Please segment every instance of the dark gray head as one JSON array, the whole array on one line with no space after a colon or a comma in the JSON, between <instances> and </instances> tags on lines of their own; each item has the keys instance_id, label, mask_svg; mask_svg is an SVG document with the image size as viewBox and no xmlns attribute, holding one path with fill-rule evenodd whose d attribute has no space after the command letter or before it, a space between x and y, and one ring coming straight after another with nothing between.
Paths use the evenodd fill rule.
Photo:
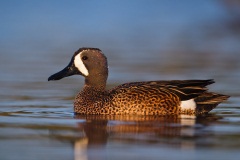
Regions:
<instances>
[{"instance_id":1,"label":"dark gray head","mask_svg":"<svg viewBox=\"0 0 240 160\"><path fill-rule=\"evenodd\" d=\"M108 68L107 59L100 49L96 48L80 48L79 50L75 52L70 62L67 67L66 67L62 70L61 71L54 74L48 78L48 81L55 80L59 80L65 77L67 77L73 75L81 75L85 77L85 84L88 85L95 87L105 87L108 75Z\"/></svg>"}]
</instances>

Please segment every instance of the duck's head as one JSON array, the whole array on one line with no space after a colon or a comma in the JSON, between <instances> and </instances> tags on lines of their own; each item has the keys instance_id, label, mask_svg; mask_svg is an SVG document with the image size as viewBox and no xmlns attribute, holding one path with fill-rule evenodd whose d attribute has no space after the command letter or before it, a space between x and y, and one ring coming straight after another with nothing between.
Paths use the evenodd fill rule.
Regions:
<instances>
[{"instance_id":1,"label":"duck's head","mask_svg":"<svg viewBox=\"0 0 240 160\"><path fill-rule=\"evenodd\" d=\"M106 83L107 78L108 74L108 70L107 59L100 49L96 48L81 48L75 52L69 64L62 70L52 75L48 78L48 81L55 80L59 80L65 77L71 76L74 75L81 75L85 77L85 83L89 85L94 85L99 84L104 85L101 83Z\"/></svg>"}]
</instances>

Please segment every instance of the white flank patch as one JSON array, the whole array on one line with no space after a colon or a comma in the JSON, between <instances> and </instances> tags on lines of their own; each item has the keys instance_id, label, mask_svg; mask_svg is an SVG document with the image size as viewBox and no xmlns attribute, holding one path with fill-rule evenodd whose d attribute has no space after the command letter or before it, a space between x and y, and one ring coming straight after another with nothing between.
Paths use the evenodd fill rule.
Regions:
<instances>
[{"instance_id":1,"label":"white flank patch","mask_svg":"<svg viewBox=\"0 0 240 160\"><path fill-rule=\"evenodd\" d=\"M181 125L184 126L193 126L195 125L196 117L195 115L181 115ZM190 100L182 101L181 102L181 106L180 104L181 110L195 110L196 108L196 101L195 103L194 99L188 99ZM187 129L183 129L182 131L181 129L181 134L183 135L187 135L189 136L193 134L195 132Z\"/></svg>"},{"instance_id":2,"label":"white flank patch","mask_svg":"<svg viewBox=\"0 0 240 160\"><path fill-rule=\"evenodd\" d=\"M83 75L88 76L89 75L88 71L83 62L81 58L81 53L79 53L79 54L75 56L74 61L74 65L75 63L76 68L78 68L78 69Z\"/></svg>"},{"instance_id":3,"label":"white flank patch","mask_svg":"<svg viewBox=\"0 0 240 160\"><path fill-rule=\"evenodd\" d=\"M196 108L196 101L195 103L194 99L189 99L191 100L181 101L181 106L180 104L181 109L188 109L195 110Z\"/></svg>"}]
</instances>

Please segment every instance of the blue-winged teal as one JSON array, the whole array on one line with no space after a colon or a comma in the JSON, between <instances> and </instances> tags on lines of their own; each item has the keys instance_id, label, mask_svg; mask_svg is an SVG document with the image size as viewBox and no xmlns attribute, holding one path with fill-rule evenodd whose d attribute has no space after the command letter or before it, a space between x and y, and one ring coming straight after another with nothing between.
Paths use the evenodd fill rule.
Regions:
<instances>
[{"instance_id":1,"label":"blue-winged teal","mask_svg":"<svg viewBox=\"0 0 240 160\"><path fill-rule=\"evenodd\" d=\"M75 52L68 66L59 72L49 77L47 81L54 80L58 80L71 75L81 75L85 77L85 84L82 91L79 92L76 97L74 103L74 112L80 114L125 114L148 115L162 115L185 114L193 114L198 115L207 113L214 108L220 103L229 98L229 96L208 92L206 86L215 82L212 80L183 80L161 81L135 82L122 84L110 90L105 90L108 74L108 68L107 59L100 49L96 48L81 48Z\"/></svg>"}]
</instances>

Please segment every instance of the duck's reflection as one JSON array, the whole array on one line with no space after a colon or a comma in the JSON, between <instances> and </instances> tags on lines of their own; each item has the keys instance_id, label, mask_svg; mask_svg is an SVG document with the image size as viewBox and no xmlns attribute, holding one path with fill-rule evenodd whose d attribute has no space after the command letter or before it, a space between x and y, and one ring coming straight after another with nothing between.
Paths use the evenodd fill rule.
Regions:
<instances>
[{"instance_id":1,"label":"duck's reflection","mask_svg":"<svg viewBox=\"0 0 240 160\"><path fill-rule=\"evenodd\" d=\"M172 147L176 147L184 149L195 149L195 141L191 139L195 139L198 135L197 131L205 127L209 121L209 117L211 119L213 118L211 116L199 118L188 116L146 116L142 117L130 116L85 116L77 115L76 118L80 119L84 119L85 121L78 124L78 128L80 132L84 132L83 137L75 141L74 148L74 154L76 160L95 159L93 160L102 159L106 159L107 152L112 149L107 147L106 146L107 142L121 143L142 144L150 144L167 145Z\"/></svg>"},{"instance_id":2,"label":"duck's reflection","mask_svg":"<svg viewBox=\"0 0 240 160\"><path fill-rule=\"evenodd\" d=\"M83 123L79 123L78 125L79 129L83 131L86 134L82 134L86 136L82 138L76 141L75 140L74 149L74 154L75 160L83 160L92 159L96 160L101 159L106 159L102 156L104 156L104 152L105 148L104 147L107 142L108 134L107 129L107 125L108 121L106 120L86 119L87 120Z\"/></svg>"}]
</instances>

